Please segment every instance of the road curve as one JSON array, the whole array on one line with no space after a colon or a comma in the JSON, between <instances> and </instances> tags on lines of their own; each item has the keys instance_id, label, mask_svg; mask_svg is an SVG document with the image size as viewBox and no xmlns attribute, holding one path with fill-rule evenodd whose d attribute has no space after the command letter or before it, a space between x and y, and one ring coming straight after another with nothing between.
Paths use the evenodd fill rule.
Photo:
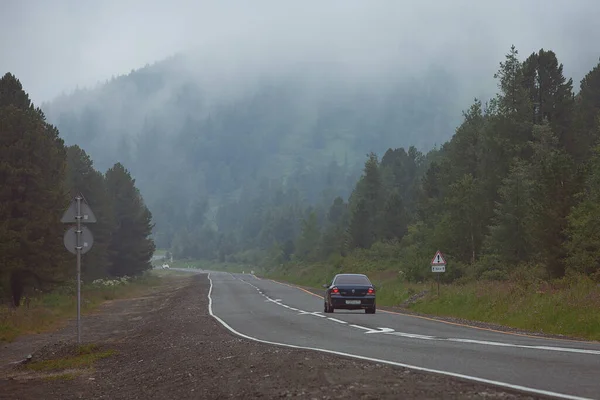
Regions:
<instances>
[{"instance_id":1,"label":"road curve","mask_svg":"<svg viewBox=\"0 0 600 400\"><path fill-rule=\"evenodd\" d=\"M209 294L211 314L233 332L250 339L335 353L464 378L553 397L571 399L600 399L600 344L530 337L477 329L404 315L380 312L372 316L360 311L337 311L333 314L323 314L323 299L301 289L250 275L210 272L211 289Z\"/></svg>"}]
</instances>

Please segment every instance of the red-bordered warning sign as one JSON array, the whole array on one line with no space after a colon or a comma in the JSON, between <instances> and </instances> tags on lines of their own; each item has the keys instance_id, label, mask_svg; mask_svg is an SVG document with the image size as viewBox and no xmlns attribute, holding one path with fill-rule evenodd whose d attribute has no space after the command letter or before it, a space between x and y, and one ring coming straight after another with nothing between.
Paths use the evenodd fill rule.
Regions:
<instances>
[{"instance_id":1,"label":"red-bordered warning sign","mask_svg":"<svg viewBox=\"0 0 600 400\"><path fill-rule=\"evenodd\" d=\"M434 256L431 262L431 265L446 265L446 262L441 252L438 250Z\"/></svg>"}]
</instances>

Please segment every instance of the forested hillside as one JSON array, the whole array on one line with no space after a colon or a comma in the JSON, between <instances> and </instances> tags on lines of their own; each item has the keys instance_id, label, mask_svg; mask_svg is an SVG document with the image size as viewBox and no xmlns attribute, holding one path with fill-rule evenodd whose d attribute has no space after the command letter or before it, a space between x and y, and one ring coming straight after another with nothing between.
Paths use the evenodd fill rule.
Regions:
<instances>
[{"instance_id":1,"label":"forested hillside","mask_svg":"<svg viewBox=\"0 0 600 400\"><path fill-rule=\"evenodd\" d=\"M118 162L104 174L95 169L90 157L79 146L65 146L58 130L46 121L44 113L33 105L18 79L8 72L0 80L0 297L14 306L20 306L22 296L35 290L45 291L67 283L75 278L75 259L63 246L63 234L69 227L60 222L61 217L76 194L82 194L96 215L98 222L90 226L94 239L94 246L83 258L83 280L88 281L109 276L135 276L150 268L150 259L155 248L151 237L152 217L128 170Z\"/></svg>"},{"instance_id":2,"label":"forested hillside","mask_svg":"<svg viewBox=\"0 0 600 400\"><path fill-rule=\"evenodd\" d=\"M541 50L522 59L513 46L495 74L499 89L498 95L485 104L478 99L464 113L464 119L452 138L440 148L424 154L413 147L387 150L382 157L372 153L367 157L362 175L348 198L332 197L328 204L306 202L298 190L266 182L255 195L246 194L219 209L216 232L208 225L191 224L181 231L173 245L174 254L183 257L218 258L222 260L250 262L273 268L300 263L322 262L339 267L360 258L363 267L399 269L410 280L423 280L429 276L429 261L437 248L444 252L451 267L443 278L449 280L465 277L492 279L504 279L518 267L547 278L561 277L570 272L580 272L600 280L600 234L598 230L600 181L600 64L594 67L581 82L579 91L575 95L572 80L563 76L563 68L552 51ZM323 169L322 178L333 184L328 171Z\"/></svg>"},{"instance_id":3,"label":"forested hillside","mask_svg":"<svg viewBox=\"0 0 600 400\"><path fill-rule=\"evenodd\" d=\"M83 145L99 166L106 168L118 160L127 163L151 209L156 223L155 240L159 247L167 248L175 244L176 234L200 227L204 221L198 218L198 207L207 209L206 218L213 229L228 232L228 227L218 228L216 217L218 206L241 202L245 211L257 195L264 194L264 185L283 187L290 193L297 191L297 200L305 204L328 203L336 196L348 197L359 174L366 153L383 151L391 146L415 146L420 149L428 149L448 139L453 128L460 120L460 110L468 104L456 78L440 68L430 68L413 77L373 76L369 79L353 80L330 73L291 72L251 77L246 81L236 77L239 88L227 89L234 84L225 79L221 88L203 75L202 65L190 72L192 62L182 55L140 69L114 79L95 89L82 90L43 106L48 118L58 126L67 143ZM239 209L247 219L252 216Z\"/></svg>"},{"instance_id":4,"label":"forested hillside","mask_svg":"<svg viewBox=\"0 0 600 400\"><path fill-rule=\"evenodd\" d=\"M520 266L553 279L575 270L598 278L599 235L594 222L599 216L598 201L600 82L600 65L593 68L576 89L554 52L543 49L521 59L513 46L495 74L499 91L490 101L476 100L463 112L463 120L447 143L429 150L451 132L449 106L458 90L450 77L437 70L424 75L421 80L373 87L360 82L349 86L334 81L324 89L296 76L262 81L226 101L212 99L191 77L177 72L176 60L169 60L120 77L95 90L83 91L46 106L69 140L86 143L108 165L115 156L128 160L156 218L155 241L178 257L252 263L271 268L289 267L301 263L323 263L340 267L357 259L381 269L399 269L409 280L421 280L428 276L428 261L437 248L443 251L452 267L443 279L451 280L463 277L503 279ZM355 160L365 163L361 174Z\"/></svg>"}]
</instances>

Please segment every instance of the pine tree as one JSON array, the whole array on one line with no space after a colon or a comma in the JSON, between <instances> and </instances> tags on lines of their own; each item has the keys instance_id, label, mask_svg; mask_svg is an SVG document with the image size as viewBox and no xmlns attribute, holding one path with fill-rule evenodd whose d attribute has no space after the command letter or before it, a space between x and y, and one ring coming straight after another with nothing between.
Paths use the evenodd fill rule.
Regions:
<instances>
[{"instance_id":1,"label":"pine tree","mask_svg":"<svg viewBox=\"0 0 600 400\"><path fill-rule=\"evenodd\" d=\"M593 276L596 280L600 281L600 145L594 149L594 155L590 163L590 170L586 180L584 191L578 194L582 201L574 208L568 217L567 240L564 245L567 254L566 265L569 270Z\"/></svg>"},{"instance_id":2,"label":"pine tree","mask_svg":"<svg viewBox=\"0 0 600 400\"><path fill-rule=\"evenodd\" d=\"M401 197L398 191L393 191L388 195L383 208L382 213L380 233L379 237L385 240L401 240L407 232L408 222L408 217Z\"/></svg>"},{"instance_id":3,"label":"pine tree","mask_svg":"<svg viewBox=\"0 0 600 400\"><path fill-rule=\"evenodd\" d=\"M135 185L135 181L122 164L117 163L106 172L106 182L107 190L113 204L116 227L111 238L109 249L111 268L110 272L112 276L138 275L151 267L150 260L155 249L154 243L150 237L153 226L151 213L145 205L142 197Z\"/></svg>"},{"instance_id":4,"label":"pine tree","mask_svg":"<svg viewBox=\"0 0 600 400\"><path fill-rule=\"evenodd\" d=\"M541 124L546 120L550 122L550 126L557 136L560 144L570 153L574 152L575 139L570 129L574 102L572 89L573 85L572 79L567 80L563 74L563 65L559 64L554 52L541 49L538 53L534 53L523 63L524 85L528 92L533 111L532 119L535 124Z\"/></svg>"},{"instance_id":5,"label":"pine tree","mask_svg":"<svg viewBox=\"0 0 600 400\"><path fill-rule=\"evenodd\" d=\"M523 85L524 79L523 70L523 66L518 57L518 52L513 44L506 57L505 61L500 63L500 68L494 76L499 82L500 93L492 105L498 108L499 114L515 116L518 121L526 120L531 108L530 108L527 91Z\"/></svg>"},{"instance_id":6,"label":"pine tree","mask_svg":"<svg viewBox=\"0 0 600 400\"><path fill-rule=\"evenodd\" d=\"M96 216L97 222L90 229L94 237L94 245L92 250L84 255L82 259L82 272L84 280L92 280L107 276L110 269L110 261L108 250L112 233L115 228L113 206L107 191L104 175L94 169L92 160L83 149L75 145L67 148L67 185L72 199L78 194L82 195Z\"/></svg>"},{"instance_id":7,"label":"pine tree","mask_svg":"<svg viewBox=\"0 0 600 400\"><path fill-rule=\"evenodd\" d=\"M382 194L382 183L378 159L374 153L370 153L364 167L363 174L350 198L351 216L349 229L352 247L362 247L369 248L376 239L380 224L380 213Z\"/></svg>"},{"instance_id":8,"label":"pine tree","mask_svg":"<svg viewBox=\"0 0 600 400\"><path fill-rule=\"evenodd\" d=\"M481 197L481 190L479 181L470 174L466 174L459 180L451 185L449 194L445 201L447 212L446 216L450 218L442 225L446 237L449 244L448 248L453 249L453 253L458 260L465 263L474 263L478 255L482 245L483 239L485 233L484 229L486 221L482 216L482 207L484 203Z\"/></svg>"},{"instance_id":9,"label":"pine tree","mask_svg":"<svg viewBox=\"0 0 600 400\"><path fill-rule=\"evenodd\" d=\"M531 161L533 186L529 219L533 253L536 261L545 266L549 276L553 278L563 276L565 272L564 259L566 255L562 246L565 240L565 230L567 226L567 217L573 204L575 192L579 186L572 158L559 146L558 139L548 124L536 126L534 130L534 140L531 144L533 153Z\"/></svg>"},{"instance_id":10,"label":"pine tree","mask_svg":"<svg viewBox=\"0 0 600 400\"><path fill-rule=\"evenodd\" d=\"M359 199L354 209L351 214L350 223L348 229L348 233L350 241L350 245L354 248L369 248L374 241L374 236L373 232L370 228L371 225L370 220L370 216L365 199Z\"/></svg>"},{"instance_id":11,"label":"pine tree","mask_svg":"<svg viewBox=\"0 0 600 400\"><path fill-rule=\"evenodd\" d=\"M530 176L530 166L522 160L516 160L511 168L509 175L504 179L503 184L499 189L500 200L496 204L494 221L490 229L490 234L486 241L486 253L497 255L505 267L511 267L528 260L531 250L531 241L528 220L529 212L531 205L531 192L533 183Z\"/></svg>"},{"instance_id":12,"label":"pine tree","mask_svg":"<svg viewBox=\"0 0 600 400\"><path fill-rule=\"evenodd\" d=\"M312 210L305 219L302 220L302 229L295 248L295 254L298 258L309 261L314 261L318 253L318 247L321 235L316 213Z\"/></svg>"},{"instance_id":13,"label":"pine tree","mask_svg":"<svg viewBox=\"0 0 600 400\"><path fill-rule=\"evenodd\" d=\"M597 116L600 115L600 62L582 79L579 92L576 98L576 107L573 125L573 131L575 134L573 154L577 162L586 162L593 154L593 149L597 143L600 136L600 123Z\"/></svg>"},{"instance_id":14,"label":"pine tree","mask_svg":"<svg viewBox=\"0 0 600 400\"><path fill-rule=\"evenodd\" d=\"M0 261L0 273L2 284L10 294L14 305L18 306L26 286L42 286L49 283L57 283L67 278L70 271L67 261L68 253L61 242L65 228L59 221L68 204L64 183L65 177L66 158L64 144L55 128L47 123L41 110L34 108L17 78L7 73L0 80L0 183Z\"/></svg>"}]
</instances>

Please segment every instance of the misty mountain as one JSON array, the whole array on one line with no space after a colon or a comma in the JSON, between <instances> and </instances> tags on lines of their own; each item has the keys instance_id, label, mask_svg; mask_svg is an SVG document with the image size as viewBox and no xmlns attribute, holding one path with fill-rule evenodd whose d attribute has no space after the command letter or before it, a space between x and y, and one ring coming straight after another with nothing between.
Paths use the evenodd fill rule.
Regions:
<instances>
[{"instance_id":1,"label":"misty mountain","mask_svg":"<svg viewBox=\"0 0 600 400\"><path fill-rule=\"evenodd\" d=\"M441 68L431 67L416 75L337 77L335 71L317 73L309 68L269 75L235 73L235 79L212 80L213 72L202 75L202 69L184 56L177 56L114 78L102 85L65 95L42 107L49 121L57 126L67 144L77 144L88 152L99 169L105 169L117 162L127 163L154 216L157 232L174 232L172 225L183 223L199 199L209 199L212 206L237 197L243 191L259 190L261 182L271 180L295 187L308 202L317 202L323 192L347 197L364 161L365 153L372 151L382 155L388 148L413 146L426 151L450 138L460 121L460 111L472 100L461 96L459 80Z\"/></svg>"}]
</instances>

